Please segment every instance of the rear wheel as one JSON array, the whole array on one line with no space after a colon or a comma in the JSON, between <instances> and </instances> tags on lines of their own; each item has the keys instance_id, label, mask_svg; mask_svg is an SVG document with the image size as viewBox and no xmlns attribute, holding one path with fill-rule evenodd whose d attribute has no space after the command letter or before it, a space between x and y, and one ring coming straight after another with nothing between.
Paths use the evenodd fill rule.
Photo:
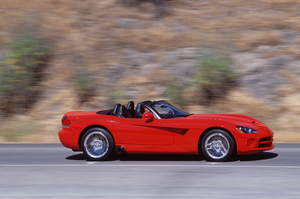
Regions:
<instances>
[{"instance_id":1,"label":"rear wheel","mask_svg":"<svg viewBox=\"0 0 300 199\"><path fill-rule=\"evenodd\" d=\"M202 151L205 156L208 160L218 162L225 161L232 157L234 153L235 147L235 142L233 138L225 131L219 129L216 129L209 131L203 138L201 143Z\"/></svg>"},{"instance_id":2,"label":"rear wheel","mask_svg":"<svg viewBox=\"0 0 300 199\"><path fill-rule=\"evenodd\" d=\"M113 138L110 133L106 130L101 128L92 128L85 133L81 142L81 147L85 156L90 160L104 160L106 159L110 156L113 151L114 146L114 142Z\"/></svg>"}]
</instances>

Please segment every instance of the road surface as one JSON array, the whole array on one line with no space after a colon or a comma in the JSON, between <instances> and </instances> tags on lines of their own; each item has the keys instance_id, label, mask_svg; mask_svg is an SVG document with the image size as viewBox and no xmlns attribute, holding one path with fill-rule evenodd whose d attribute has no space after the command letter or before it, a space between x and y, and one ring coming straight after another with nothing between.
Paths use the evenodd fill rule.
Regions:
<instances>
[{"instance_id":1,"label":"road surface","mask_svg":"<svg viewBox=\"0 0 300 199\"><path fill-rule=\"evenodd\" d=\"M0 144L0 198L75 198L156 198L226 198L230 199L251 198L277 198L300 199L300 143L275 143L275 149L254 155L248 156L239 156L236 160L222 163L216 163L205 161L201 156L163 155L130 155L118 157L108 161L99 162L87 161L81 152L75 153L59 144Z\"/></svg>"}]
</instances>

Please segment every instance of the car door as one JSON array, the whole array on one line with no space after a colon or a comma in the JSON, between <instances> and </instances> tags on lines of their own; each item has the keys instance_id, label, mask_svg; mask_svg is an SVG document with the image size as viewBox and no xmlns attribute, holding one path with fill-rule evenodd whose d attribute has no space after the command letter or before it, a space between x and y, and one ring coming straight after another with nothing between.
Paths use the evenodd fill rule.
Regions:
<instances>
[{"instance_id":1,"label":"car door","mask_svg":"<svg viewBox=\"0 0 300 199\"><path fill-rule=\"evenodd\" d=\"M191 139L187 136L185 136L189 131L192 126L191 125L187 118L181 117L183 118L176 118L162 119L164 123L164 127L171 129L172 129L173 135L173 144L175 144L179 141L191 142L189 141L192 141L188 139Z\"/></svg>"},{"instance_id":2,"label":"car door","mask_svg":"<svg viewBox=\"0 0 300 199\"><path fill-rule=\"evenodd\" d=\"M115 117L113 120L114 129L114 133L118 136L119 141L120 139L120 144L124 144L147 145L173 145L173 135L172 128L165 127L162 119L155 119L151 120L146 118L125 118Z\"/></svg>"}]
</instances>

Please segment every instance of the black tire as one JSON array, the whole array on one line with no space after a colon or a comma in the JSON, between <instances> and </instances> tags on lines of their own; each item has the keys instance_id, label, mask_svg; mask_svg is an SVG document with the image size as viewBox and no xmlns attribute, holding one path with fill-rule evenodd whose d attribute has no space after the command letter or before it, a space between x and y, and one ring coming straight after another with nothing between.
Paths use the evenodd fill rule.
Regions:
<instances>
[{"instance_id":1,"label":"black tire","mask_svg":"<svg viewBox=\"0 0 300 199\"><path fill-rule=\"evenodd\" d=\"M102 128L93 128L91 129L90 129L86 132L85 133L81 142L81 147L83 152L87 159L92 160L105 160L109 158L113 151L114 147L114 140L111 134L106 130Z\"/></svg>"},{"instance_id":2,"label":"black tire","mask_svg":"<svg viewBox=\"0 0 300 199\"><path fill-rule=\"evenodd\" d=\"M202 152L209 161L219 162L226 161L233 157L235 149L235 142L231 135L225 131L218 129L214 129L205 134L201 142L201 146Z\"/></svg>"}]
</instances>

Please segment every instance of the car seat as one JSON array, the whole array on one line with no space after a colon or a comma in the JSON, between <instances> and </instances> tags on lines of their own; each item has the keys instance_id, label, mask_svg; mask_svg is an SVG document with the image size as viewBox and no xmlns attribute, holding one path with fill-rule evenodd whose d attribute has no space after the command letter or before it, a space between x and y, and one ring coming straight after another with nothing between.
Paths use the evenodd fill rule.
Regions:
<instances>
[{"instance_id":1,"label":"car seat","mask_svg":"<svg viewBox=\"0 0 300 199\"><path fill-rule=\"evenodd\" d=\"M142 118L142 114L144 113L144 109L145 107L143 103L138 103L136 107L135 116L135 118Z\"/></svg>"}]
</instances>

